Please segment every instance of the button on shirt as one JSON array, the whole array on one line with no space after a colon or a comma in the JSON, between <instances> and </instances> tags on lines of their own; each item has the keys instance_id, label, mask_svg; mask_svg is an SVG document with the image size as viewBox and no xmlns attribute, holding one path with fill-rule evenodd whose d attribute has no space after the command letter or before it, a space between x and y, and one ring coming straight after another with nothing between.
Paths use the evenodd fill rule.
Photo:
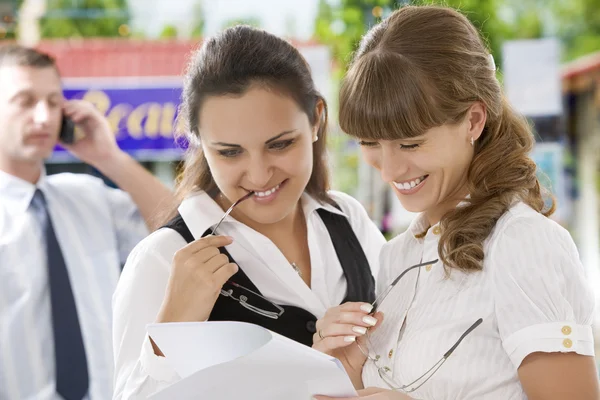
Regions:
<instances>
[{"instance_id":1,"label":"button on shirt","mask_svg":"<svg viewBox=\"0 0 600 400\"><path fill-rule=\"evenodd\" d=\"M482 318L484 322L470 333L435 374L410 396L416 399L527 399L518 378L517 369L525 357L534 352L572 352L593 357L594 349L591 325L595 301L576 248L568 232L559 225L522 203L518 203L500 218L484 245L485 258L482 271L466 273L452 269L447 279L441 262L434 264L431 269L421 268L410 271L401 279L381 305L380 309L385 315L385 322L372 334L373 355L381 355L380 367L388 367L395 382L400 385L411 383L435 364L442 356L477 319ZM381 257L378 287L380 291L409 266L439 258L437 250L441 231L437 225L428 230L424 238L417 238L428 226L423 216L418 216L407 231L384 246ZM381 378L373 362L367 361L363 370L364 385L389 388Z\"/></svg>"},{"instance_id":2,"label":"button on shirt","mask_svg":"<svg viewBox=\"0 0 600 400\"><path fill-rule=\"evenodd\" d=\"M90 381L88 398L105 400L112 396L113 380L113 364L111 338L111 298L119 278L120 268L130 251L148 232L135 205L126 193L106 186L100 179L81 174L59 174L46 177L43 173L36 186L0 171L0 399L60 400L55 393L55 380L54 351L47 265L43 232L29 205L37 187L43 192L68 271L75 300L87 358Z\"/></svg>"},{"instance_id":3,"label":"button on shirt","mask_svg":"<svg viewBox=\"0 0 600 400\"><path fill-rule=\"evenodd\" d=\"M365 253L371 267L373 276L377 276L379 251L386 240L368 216L361 204L353 198L340 192L329 192L342 211L330 205L323 205L307 194L302 195L301 201L307 224L307 233L311 264L311 288L307 286L276 246L266 237L232 218L226 218L219 228L221 234L233 236L234 242L226 247L233 258L265 297L275 303L300 307L314 314L317 318L322 317L328 308L339 304L345 298L347 285L342 269L326 227L316 211L320 208L346 216ZM166 291L173 255L188 243L172 229L160 229L141 242L134 250L128 260L114 297L114 338L116 368L115 399L145 399L148 395L169 385L179 379L164 357L155 356L146 334L146 325L155 321ZM185 200L179 208L180 214L195 238L201 237L204 232L219 221L225 212L206 193L202 192Z\"/></svg>"}]
</instances>

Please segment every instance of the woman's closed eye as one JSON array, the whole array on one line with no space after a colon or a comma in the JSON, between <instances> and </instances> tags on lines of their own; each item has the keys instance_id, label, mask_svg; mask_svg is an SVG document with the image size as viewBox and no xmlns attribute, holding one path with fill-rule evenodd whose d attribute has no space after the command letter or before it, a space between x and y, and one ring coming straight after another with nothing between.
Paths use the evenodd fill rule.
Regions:
<instances>
[{"instance_id":1,"label":"woman's closed eye","mask_svg":"<svg viewBox=\"0 0 600 400\"><path fill-rule=\"evenodd\" d=\"M228 158L236 157L237 156L243 152L243 149L233 148L231 149L227 149L219 150L217 151L220 156Z\"/></svg>"},{"instance_id":2,"label":"woman's closed eye","mask_svg":"<svg viewBox=\"0 0 600 400\"><path fill-rule=\"evenodd\" d=\"M295 139L290 139L286 140L282 140L268 144L268 149L276 151L282 151L288 148L295 143ZM223 157L228 158L233 158L239 156L244 152L244 148L229 148L227 149L217 150L218 154Z\"/></svg>"},{"instance_id":3,"label":"woman's closed eye","mask_svg":"<svg viewBox=\"0 0 600 400\"><path fill-rule=\"evenodd\" d=\"M279 151L286 149L293 144L294 144L295 140L296 139L286 139L288 140L283 140L271 143L268 146L269 149Z\"/></svg>"},{"instance_id":4,"label":"woman's closed eye","mask_svg":"<svg viewBox=\"0 0 600 400\"><path fill-rule=\"evenodd\" d=\"M403 149L408 150L415 149L419 147L419 144L412 144L408 145L400 144L400 148Z\"/></svg>"},{"instance_id":5,"label":"woman's closed eye","mask_svg":"<svg viewBox=\"0 0 600 400\"><path fill-rule=\"evenodd\" d=\"M379 145L379 143L374 141L369 141L361 140L360 142L359 140L359 145L365 147L375 147ZM400 148L404 150L410 150L415 149L419 147L419 144L399 144Z\"/></svg>"},{"instance_id":6,"label":"woman's closed eye","mask_svg":"<svg viewBox=\"0 0 600 400\"><path fill-rule=\"evenodd\" d=\"M360 146L367 147L374 147L378 145L379 144L378 142L374 142L362 140L360 140L359 143Z\"/></svg>"}]
</instances>

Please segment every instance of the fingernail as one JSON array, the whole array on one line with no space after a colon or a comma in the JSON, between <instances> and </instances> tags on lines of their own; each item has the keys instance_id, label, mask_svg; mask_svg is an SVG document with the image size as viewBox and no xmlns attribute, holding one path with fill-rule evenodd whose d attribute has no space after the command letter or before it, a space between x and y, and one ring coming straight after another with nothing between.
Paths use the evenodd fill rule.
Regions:
<instances>
[{"instance_id":1,"label":"fingernail","mask_svg":"<svg viewBox=\"0 0 600 400\"><path fill-rule=\"evenodd\" d=\"M226 238L232 241L234 240L234 238L230 236L226 236Z\"/></svg>"},{"instance_id":2,"label":"fingernail","mask_svg":"<svg viewBox=\"0 0 600 400\"><path fill-rule=\"evenodd\" d=\"M378 321L374 318L370 316L366 316L361 320L367 324L372 325L370 326L375 326L377 322Z\"/></svg>"},{"instance_id":3,"label":"fingernail","mask_svg":"<svg viewBox=\"0 0 600 400\"><path fill-rule=\"evenodd\" d=\"M367 328L363 327L355 326L351 329L355 332L361 335L362 335L366 334L367 330Z\"/></svg>"},{"instance_id":4,"label":"fingernail","mask_svg":"<svg viewBox=\"0 0 600 400\"><path fill-rule=\"evenodd\" d=\"M367 313L370 313L372 311L373 307L371 304L364 304L360 306L360 308L361 310Z\"/></svg>"},{"instance_id":5,"label":"fingernail","mask_svg":"<svg viewBox=\"0 0 600 400\"><path fill-rule=\"evenodd\" d=\"M344 336L344 341L347 342L353 342L357 339L356 338L355 336L346 336L345 338Z\"/></svg>"}]
</instances>

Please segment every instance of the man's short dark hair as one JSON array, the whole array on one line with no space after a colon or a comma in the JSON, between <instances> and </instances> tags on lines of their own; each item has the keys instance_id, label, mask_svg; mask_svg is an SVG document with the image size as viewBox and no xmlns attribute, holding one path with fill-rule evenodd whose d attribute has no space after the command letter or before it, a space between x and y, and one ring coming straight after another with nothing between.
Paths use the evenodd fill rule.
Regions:
<instances>
[{"instance_id":1,"label":"man's short dark hair","mask_svg":"<svg viewBox=\"0 0 600 400\"><path fill-rule=\"evenodd\" d=\"M51 67L57 69L55 60L51 55L32 48L14 44L8 45L0 45L0 67L11 66L17 66L39 68Z\"/></svg>"}]
</instances>

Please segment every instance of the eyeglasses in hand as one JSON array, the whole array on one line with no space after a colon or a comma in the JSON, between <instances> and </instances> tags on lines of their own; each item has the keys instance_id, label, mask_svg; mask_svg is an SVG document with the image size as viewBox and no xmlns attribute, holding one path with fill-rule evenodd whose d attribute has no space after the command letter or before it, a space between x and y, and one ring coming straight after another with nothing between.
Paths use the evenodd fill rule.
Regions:
<instances>
[{"instance_id":1,"label":"eyeglasses in hand","mask_svg":"<svg viewBox=\"0 0 600 400\"><path fill-rule=\"evenodd\" d=\"M481 317L468 328L464 332L447 352L430 368L418 378L407 384L399 384L392 376L391 369L386 366L381 366L379 361L382 357L371 349L375 348L372 343L370 330L367 331L362 346L358 340L357 344L361 352L366 356L368 360L374 363L381 378L392 390L402 391L406 393L411 393L418 389L430 379L456 349L467 335L484 321ZM372 304L373 308L370 314L374 314L379 306L380 306L398 282L410 271L425 266L432 265L438 262L438 259L418 264L410 267L403 271L375 300Z\"/></svg>"},{"instance_id":2,"label":"eyeglasses in hand","mask_svg":"<svg viewBox=\"0 0 600 400\"><path fill-rule=\"evenodd\" d=\"M268 318L277 319L284 313L284 309L280 306L272 302L261 295L247 288L232 281L227 281L227 284L233 288L221 289L219 293L223 296L228 297L236 301L242 306L251 311ZM220 225L236 206L254 195L254 192L249 192L232 204L212 230L212 235L215 235L216 230Z\"/></svg>"}]
</instances>

